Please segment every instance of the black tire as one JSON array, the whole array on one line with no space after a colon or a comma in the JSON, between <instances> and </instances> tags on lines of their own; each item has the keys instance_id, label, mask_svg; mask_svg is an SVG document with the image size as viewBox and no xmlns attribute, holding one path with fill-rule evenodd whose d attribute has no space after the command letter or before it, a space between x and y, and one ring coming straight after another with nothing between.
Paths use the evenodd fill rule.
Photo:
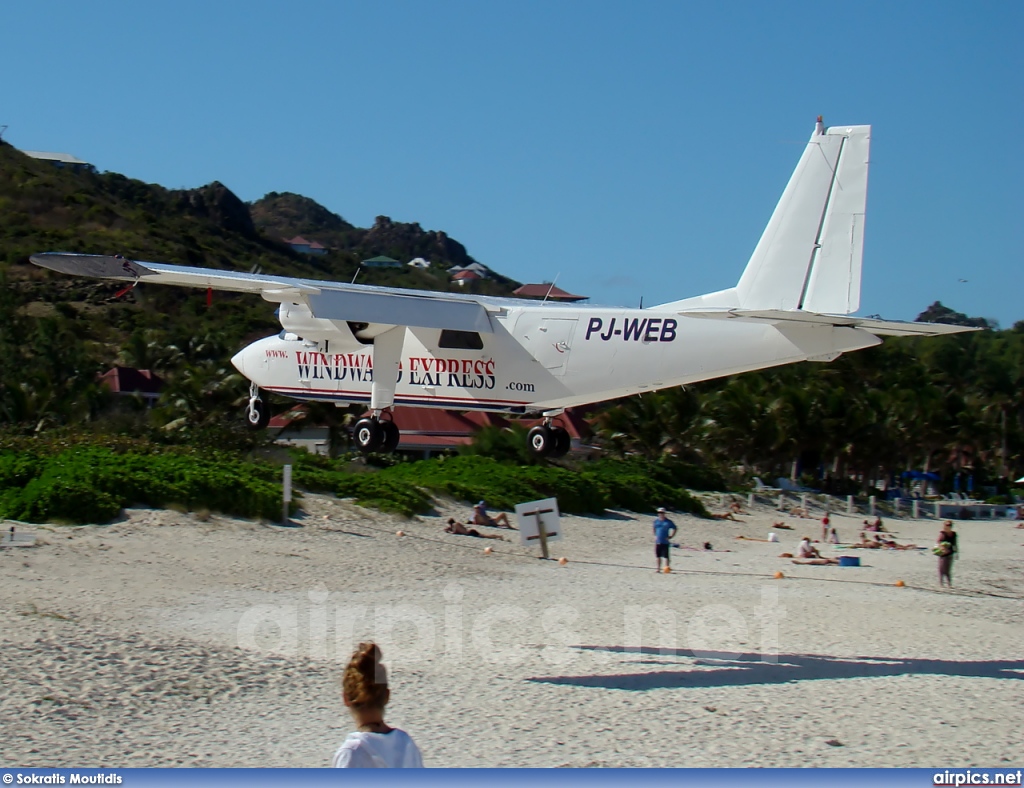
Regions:
<instances>
[{"instance_id":1,"label":"black tire","mask_svg":"<svg viewBox=\"0 0 1024 788\"><path fill-rule=\"evenodd\" d=\"M380 449L384 441L385 435L379 419L365 418L358 420L353 429L353 440L359 450L365 453L375 452Z\"/></svg>"},{"instance_id":2,"label":"black tire","mask_svg":"<svg viewBox=\"0 0 1024 788\"><path fill-rule=\"evenodd\" d=\"M247 424L251 429L258 430L265 429L269 423L271 416L269 406L261 400L256 400L252 408L246 407L245 418Z\"/></svg>"},{"instance_id":3,"label":"black tire","mask_svg":"<svg viewBox=\"0 0 1024 788\"><path fill-rule=\"evenodd\" d=\"M380 427L384 435L381 450L386 453L394 452L398 447L400 440L400 432L397 426L391 421L380 421Z\"/></svg>"},{"instance_id":4,"label":"black tire","mask_svg":"<svg viewBox=\"0 0 1024 788\"><path fill-rule=\"evenodd\" d=\"M528 434L528 446L530 451L535 455L541 457L548 457L555 448L555 438L550 427L543 425L537 425L530 430Z\"/></svg>"},{"instance_id":5,"label":"black tire","mask_svg":"<svg viewBox=\"0 0 1024 788\"><path fill-rule=\"evenodd\" d=\"M569 451L571 447L571 438L567 430L561 427L550 428L554 438L554 448L549 456L553 458L557 458L564 457Z\"/></svg>"}]
</instances>

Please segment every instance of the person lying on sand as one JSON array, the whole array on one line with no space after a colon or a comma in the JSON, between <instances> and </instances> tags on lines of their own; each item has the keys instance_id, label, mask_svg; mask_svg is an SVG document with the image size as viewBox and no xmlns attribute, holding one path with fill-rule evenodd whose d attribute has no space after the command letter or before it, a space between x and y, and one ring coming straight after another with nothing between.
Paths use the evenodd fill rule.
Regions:
<instances>
[{"instance_id":1,"label":"person lying on sand","mask_svg":"<svg viewBox=\"0 0 1024 788\"><path fill-rule=\"evenodd\" d=\"M902 545L893 540L882 538L876 539L881 545L883 549L907 550L910 549L918 549L916 545L912 544Z\"/></svg>"},{"instance_id":2,"label":"person lying on sand","mask_svg":"<svg viewBox=\"0 0 1024 788\"><path fill-rule=\"evenodd\" d=\"M883 545L875 539L871 540L867 539L866 533L862 531L859 535L861 541L848 546L855 549L878 549Z\"/></svg>"},{"instance_id":3,"label":"person lying on sand","mask_svg":"<svg viewBox=\"0 0 1024 788\"><path fill-rule=\"evenodd\" d=\"M503 513L498 513L494 518L488 515L485 501L481 500L473 509L472 524L482 526L512 528L509 522L507 514Z\"/></svg>"},{"instance_id":4,"label":"person lying on sand","mask_svg":"<svg viewBox=\"0 0 1024 788\"><path fill-rule=\"evenodd\" d=\"M481 538L504 540L504 537L498 534L483 534L472 528L468 528L462 523L449 517L445 531L446 533L450 533L458 535L464 535Z\"/></svg>"},{"instance_id":5,"label":"person lying on sand","mask_svg":"<svg viewBox=\"0 0 1024 788\"><path fill-rule=\"evenodd\" d=\"M773 522L773 528L779 529L792 530L792 526L788 525L781 521Z\"/></svg>"},{"instance_id":6,"label":"person lying on sand","mask_svg":"<svg viewBox=\"0 0 1024 788\"><path fill-rule=\"evenodd\" d=\"M905 545L901 545L893 540L880 537L876 534L871 540L867 539L865 532L860 532L861 542L848 546L852 549L890 549L903 550L918 549L916 545L911 544Z\"/></svg>"},{"instance_id":7,"label":"person lying on sand","mask_svg":"<svg viewBox=\"0 0 1024 788\"><path fill-rule=\"evenodd\" d=\"M730 511L720 514L712 513L711 516L713 519L720 520L730 520L736 522L743 522L735 517L732 511Z\"/></svg>"},{"instance_id":8,"label":"person lying on sand","mask_svg":"<svg viewBox=\"0 0 1024 788\"><path fill-rule=\"evenodd\" d=\"M817 559L803 560L798 560L794 559L792 563L800 565L838 565L839 563L838 559L834 558L815 558Z\"/></svg>"}]
</instances>

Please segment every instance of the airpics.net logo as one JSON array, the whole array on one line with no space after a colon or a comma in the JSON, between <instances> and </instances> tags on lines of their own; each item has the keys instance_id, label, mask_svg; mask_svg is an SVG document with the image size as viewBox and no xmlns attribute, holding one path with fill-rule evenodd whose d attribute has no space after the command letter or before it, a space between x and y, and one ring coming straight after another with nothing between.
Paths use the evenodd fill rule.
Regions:
<instances>
[{"instance_id":1,"label":"airpics.net logo","mask_svg":"<svg viewBox=\"0 0 1024 788\"><path fill-rule=\"evenodd\" d=\"M967 769L969 770L945 770L941 772L936 772L933 776L933 786L970 786L993 785L1022 786L1022 770L1010 771L1002 771L988 770L980 771Z\"/></svg>"}]
</instances>

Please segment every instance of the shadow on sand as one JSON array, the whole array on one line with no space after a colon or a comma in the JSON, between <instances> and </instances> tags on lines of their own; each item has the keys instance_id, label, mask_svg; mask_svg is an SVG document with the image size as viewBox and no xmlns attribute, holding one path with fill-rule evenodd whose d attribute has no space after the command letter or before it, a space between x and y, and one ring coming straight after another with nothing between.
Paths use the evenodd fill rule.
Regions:
<instances>
[{"instance_id":1,"label":"shadow on sand","mask_svg":"<svg viewBox=\"0 0 1024 788\"><path fill-rule=\"evenodd\" d=\"M858 678L875 678L905 675L939 675L1024 680L1024 660L962 661L906 658L858 657L835 657L819 655L785 654L771 655L718 652L714 658L703 658L686 649L630 648L619 646L577 646L581 650L665 657L674 656L692 659L692 665L679 670L662 670L625 674L531 677L530 682L636 691L671 688L703 688L754 685L768 685L807 681Z\"/></svg>"}]
</instances>

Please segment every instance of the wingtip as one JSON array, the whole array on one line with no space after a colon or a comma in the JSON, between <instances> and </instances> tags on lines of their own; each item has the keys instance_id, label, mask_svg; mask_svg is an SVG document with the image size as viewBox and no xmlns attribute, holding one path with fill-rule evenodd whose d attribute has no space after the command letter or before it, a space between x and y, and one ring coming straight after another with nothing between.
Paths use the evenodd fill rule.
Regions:
<instances>
[{"instance_id":1,"label":"wingtip","mask_svg":"<svg viewBox=\"0 0 1024 788\"><path fill-rule=\"evenodd\" d=\"M82 254L63 252L47 252L30 255L30 261L37 266L67 274L109 279L133 281L155 272L140 263L118 256Z\"/></svg>"}]
</instances>

